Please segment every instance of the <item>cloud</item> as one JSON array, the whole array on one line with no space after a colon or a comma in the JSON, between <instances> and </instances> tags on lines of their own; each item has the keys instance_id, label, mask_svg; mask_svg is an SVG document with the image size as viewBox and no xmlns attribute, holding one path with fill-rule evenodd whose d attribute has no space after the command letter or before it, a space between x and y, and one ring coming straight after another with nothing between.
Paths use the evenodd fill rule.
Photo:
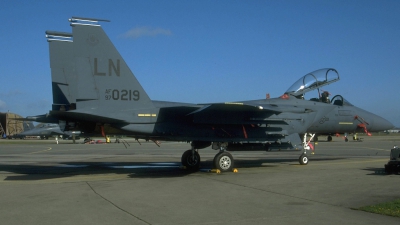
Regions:
<instances>
[{"instance_id":1,"label":"cloud","mask_svg":"<svg viewBox=\"0 0 400 225\"><path fill-rule=\"evenodd\" d=\"M166 29L159 28L145 27L136 27L138 28L134 28L121 35L120 36L120 37L125 38L134 38L134 39L147 36L153 37L161 35L169 36L173 34L172 33L170 30Z\"/></svg>"}]
</instances>

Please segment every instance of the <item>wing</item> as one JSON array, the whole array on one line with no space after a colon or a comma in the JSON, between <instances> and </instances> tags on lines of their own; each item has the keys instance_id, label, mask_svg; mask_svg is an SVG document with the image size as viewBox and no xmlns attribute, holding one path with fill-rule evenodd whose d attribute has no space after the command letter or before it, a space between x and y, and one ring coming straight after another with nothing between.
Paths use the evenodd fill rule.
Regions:
<instances>
[{"instance_id":1,"label":"wing","mask_svg":"<svg viewBox=\"0 0 400 225\"><path fill-rule=\"evenodd\" d=\"M273 115L282 113L280 111L276 110L269 107L268 108L255 105L239 103L220 103L216 104L212 104L203 106L203 107L188 114L193 116L193 122L201 124L228 124L232 125L237 124L287 124L286 122L280 119L275 119L269 118Z\"/></svg>"}]
</instances>

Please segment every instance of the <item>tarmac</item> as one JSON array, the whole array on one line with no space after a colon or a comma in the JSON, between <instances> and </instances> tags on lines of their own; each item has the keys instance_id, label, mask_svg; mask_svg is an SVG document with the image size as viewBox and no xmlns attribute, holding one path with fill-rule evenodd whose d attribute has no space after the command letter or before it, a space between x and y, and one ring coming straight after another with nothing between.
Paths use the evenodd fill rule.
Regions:
<instances>
[{"instance_id":1,"label":"tarmac","mask_svg":"<svg viewBox=\"0 0 400 225\"><path fill-rule=\"evenodd\" d=\"M209 148L199 150L202 160L201 171L190 171L181 169L180 159L184 151L190 148L189 143L161 142L160 147L152 142L144 142L140 144L131 140L124 144L74 144L70 141L63 140L56 144L54 140L0 140L0 224L7 224L150 224L154 225L163 224L291 224L400 224L400 218L359 211L360 207L400 199L400 175L385 175L384 165L389 159L390 149L395 145L400 145L400 136L386 136L366 137L360 142L354 141L344 142L342 138L334 137L332 142L321 141L316 145L315 154L309 157L309 165L300 166L298 161L301 151L255 152L232 152L238 172L211 173L213 157L217 152Z\"/></svg>"}]
</instances>

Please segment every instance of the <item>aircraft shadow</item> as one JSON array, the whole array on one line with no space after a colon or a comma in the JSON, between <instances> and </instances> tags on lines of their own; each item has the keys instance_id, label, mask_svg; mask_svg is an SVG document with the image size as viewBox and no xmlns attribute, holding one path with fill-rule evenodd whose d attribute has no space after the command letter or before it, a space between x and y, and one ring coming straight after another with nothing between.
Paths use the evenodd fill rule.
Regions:
<instances>
[{"instance_id":1,"label":"aircraft shadow","mask_svg":"<svg viewBox=\"0 0 400 225\"><path fill-rule=\"evenodd\" d=\"M368 171L372 172L366 175L375 175L380 176L391 175L395 175L395 173L387 174L383 166L379 168L366 168L362 170Z\"/></svg>"},{"instance_id":2,"label":"aircraft shadow","mask_svg":"<svg viewBox=\"0 0 400 225\"><path fill-rule=\"evenodd\" d=\"M56 165L8 165L0 164L0 171L6 171L14 174L10 175L5 178L6 181L26 181L45 180L86 175L125 174L131 178L164 178L183 177L195 173L204 172L213 168L213 160L206 160L201 162L201 167L199 171L195 171L187 169L183 169L180 162L67 162ZM278 167L280 163L288 165L299 165L298 159L294 158L280 159L235 159L235 168L259 168ZM313 161L326 161L339 160L344 158L317 158L311 160Z\"/></svg>"},{"instance_id":3,"label":"aircraft shadow","mask_svg":"<svg viewBox=\"0 0 400 225\"><path fill-rule=\"evenodd\" d=\"M273 158L269 158L267 159L249 159L251 160L243 159L235 159L235 167L237 168L241 168L262 167L277 167L279 163L284 164L295 165L299 165L299 161L298 158L279 158L275 159ZM314 162L325 161L329 161L345 159L343 157L339 157L331 158L333 157L325 158L310 158L310 163Z\"/></svg>"}]
</instances>

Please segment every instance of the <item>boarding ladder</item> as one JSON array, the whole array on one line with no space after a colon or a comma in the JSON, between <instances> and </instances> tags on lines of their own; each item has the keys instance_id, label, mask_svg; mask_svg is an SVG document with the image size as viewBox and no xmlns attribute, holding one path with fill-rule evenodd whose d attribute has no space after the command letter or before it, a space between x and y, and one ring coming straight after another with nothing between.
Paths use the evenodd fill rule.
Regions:
<instances>
[{"instance_id":1,"label":"boarding ladder","mask_svg":"<svg viewBox=\"0 0 400 225\"><path fill-rule=\"evenodd\" d=\"M369 125L369 123L368 123L361 117L357 115L356 115L354 119L358 120L360 123L361 121L361 123L357 125L360 128L364 129L364 132L369 136L371 136L371 134L372 133L368 132L366 125Z\"/></svg>"},{"instance_id":2,"label":"boarding ladder","mask_svg":"<svg viewBox=\"0 0 400 225\"><path fill-rule=\"evenodd\" d=\"M0 138L2 138L5 133L5 129L4 131L2 124L0 122Z\"/></svg>"}]
</instances>

